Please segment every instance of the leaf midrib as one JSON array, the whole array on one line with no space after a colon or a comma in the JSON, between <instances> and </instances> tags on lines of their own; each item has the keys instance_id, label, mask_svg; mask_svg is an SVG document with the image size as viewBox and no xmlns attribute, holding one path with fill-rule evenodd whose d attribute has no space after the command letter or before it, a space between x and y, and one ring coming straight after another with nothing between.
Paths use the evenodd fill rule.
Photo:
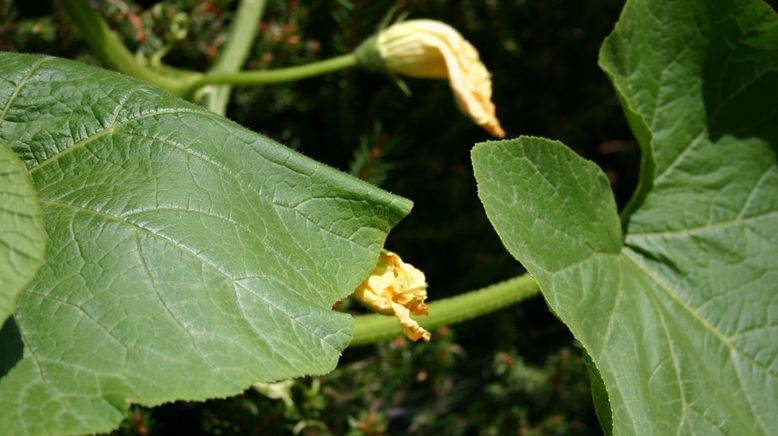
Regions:
<instances>
[{"instance_id":1,"label":"leaf midrib","mask_svg":"<svg viewBox=\"0 0 778 436\"><path fill-rule=\"evenodd\" d=\"M732 352L739 355L753 366L775 379L778 379L778 374L774 374L767 368L758 362L753 360L752 356L742 350L733 343L729 337L725 335L712 324L672 291L670 286L663 281L658 273L650 270L638 260L642 255L625 246L622 252L629 261L634 264L637 269L641 271L654 283L673 301L692 317L698 324L718 338L720 342L728 348Z\"/></svg>"},{"instance_id":2,"label":"leaf midrib","mask_svg":"<svg viewBox=\"0 0 778 436\"><path fill-rule=\"evenodd\" d=\"M65 208L73 210L79 213L83 213L98 216L124 226L132 228L137 232L143 233L171 244L180 249L210 268L220 276L236 286L253 295L275 309L287 316L290 321L299 326L308 333L312 338L316 338L328 348L338 354L338 350L331 344L323 339L318 337L315 331L305 324L300 322L293 314L287 311L262 295L244 285L236 278L210 260L202 256L194 249L172 238L155 232L138 224L127 221L121 217L109 214L93 209L74 205L55 200L46 199L42 199L41 203L52 206ZM264 338L262 332L257 331L255 327L249 323L250 328L258 335ZM241 306L241 314L247 319Z\"/></svg>"},{"instance_id":3,"label":"leaf midrib","mask_svg":"<svg viewBox=\"0 0 778 436\"><path fill-rule=\"evenodd\" d=\"M8 111L17 97L20 91L40 68L43 64L55 58L47 57L43 57L43 58L31 65L29 70L16 85L6 104L3 109L2 113L0 113L0 124L4 121Z\"/></svg>"},{"instance_id":4,"label":"leaf midrib","mask_svg":"<svg viewBox=\"0 0 778 436\"><path fill-rule=\"evenodd\" d=\"M83 147L96 140L111 133L115 133L120 129L133 122L165 114L170 114L189 113L203 115L202 112L190 109L170 108L142 114L134 117L128 118L117 124L113 124L109 126L99 130L51 155L42 161L40 161L28 167L29 174L32 174L50 164L63 156Z\"/></svg>"},{"instance_id":5,"label":"leaf midrib","mask_svg":"<svg viewBox=\"0 0 778 436\"><path fill-rule=\"evenodd\" d=\"M720 230L730 227L748 224L753 222L778 216L778 211L771 211L760 214L751 216L747 218L720 222L694 227L652 232L642 232L628 233L627 238L635 237L640 238L647 238L664 236L681 237L688 236L697 233L712 230Z\"/></svg>"}]
</instances>

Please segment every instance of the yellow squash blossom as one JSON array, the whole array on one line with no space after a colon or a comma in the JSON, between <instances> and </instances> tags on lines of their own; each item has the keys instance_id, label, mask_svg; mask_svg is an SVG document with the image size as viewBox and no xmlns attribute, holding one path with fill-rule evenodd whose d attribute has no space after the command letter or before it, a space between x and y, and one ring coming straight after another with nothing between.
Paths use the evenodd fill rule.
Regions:
<instances>
[{"instance_id":1,"label":"yellow squash blossom","mask_svg":"<svg viewBox=\"0 0 778 436\"><path fill-rule=\"evenodd\" d=\"M426 289L427 285L425 276L421 271L409 264L402 261L397 254L387 251L382 251L376 266L371 274L357 289L354 294L357 299L370 308L380 313L396 316L401 324L403 332L407 337L415 341L421 339L428 342L431 336L430 332L422 328L410 315L427 315L427 307L425 303L427 295Z\"/></svg>"},{"instance_id":2,"label":"yellow squash blossom","mask_svg":"<svg viewBox=\"0 0 778 436\"><path fill-rule=\"evenodd\" d=\"M457 105L461 111L495 137L501 138L506 135L496 116L496 108L492 101L492 86L489 72L480 60L477 50L452 27L439 21L422 19L407 21L392 25L364 43L357 51L357 56L361 65L371 68L384 70L413 77L428 78L447 78L453 91Z\"/></svg>"}]
</instances>

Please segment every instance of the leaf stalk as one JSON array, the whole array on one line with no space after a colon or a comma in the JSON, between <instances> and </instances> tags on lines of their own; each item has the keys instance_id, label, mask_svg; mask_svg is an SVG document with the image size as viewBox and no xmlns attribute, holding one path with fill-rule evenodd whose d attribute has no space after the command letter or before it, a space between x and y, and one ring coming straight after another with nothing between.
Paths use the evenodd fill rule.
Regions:
<instances>
[{"instance_id":1,"label":"leaf stalk","mask_svg":"<svg viewBox=\"0 0 778 436\"><path fill-rule=\"evenodd\" d=\"M332 58L298 66L269 70L234 72L223 73L219 72L211 72L195 80L189 87L187 94L191 95L198 89L204 86L213 84L228 85L267 85L294 81L325 74L352 67L356 65L356 56L351 53Z\"/></svg>"},{"instance_id":2,"label":"leaf stalk","mask_svg":"<svg viewBox=\"0 0 778 436\"><path fill-rule=\"evenodd\" d=\"M473 291L453 297L433 302L428 305L429 316L413 317L426 329L430 330L468 320L503 308L531 297L539 293L540 289L536 281L528 273L520 276ZM354 334L350 346L361 346L403 335L399 322L395 318L379 314L355 316Z\"/></svg>"},{"instance_id":3,"label":"leaf stalk","mask_svg":"<svg viewBox=\"0 0 778 436\"><path fill-rule=\"evenodd\" d=\"M151 69L139 62L136 58L126 47L115 33L111 31L107 24L95 11L89 4L88 0L62 0L61 3L66 13L70 19L80 31L95 55L102 63L109 67L140 79L179 95L186 90L186 82L176 78L167 76ZM197 73L191 72L192 77L197 77Z\"/></svg>"},{"instance_id":4,"label":"leaf stalk","mask_svg":"<svg viewBox=\"0 0 778 436\"><path fill-rule=\"evenodd\" d=\"M262 0L241 0L235 15L235 19L229 31L227 41L216 63L210 71L214 73L234 73L239 71L248 56L257 33L258 25L263 13L266 2ZM230 96L231 87L227 85L217 86L207 97L206 107L213 112L221 115L225 115Z\"/></svg>"}]
</instances>

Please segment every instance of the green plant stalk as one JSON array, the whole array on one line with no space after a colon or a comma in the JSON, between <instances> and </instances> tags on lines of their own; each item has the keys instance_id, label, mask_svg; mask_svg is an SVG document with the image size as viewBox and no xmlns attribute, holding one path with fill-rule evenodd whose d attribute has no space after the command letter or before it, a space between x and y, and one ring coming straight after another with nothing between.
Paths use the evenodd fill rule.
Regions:
<instances>
[{"instance_id":1,"label":"green plant stalk","mask_svg":"<svg viewBox=\"0 0 778 436\"><path fill-rule=\"evenodd\" d=\"M187 83L197 79L203 75L203 73L171 66L163 63L156 63L150 62L144 66L155 72L169 78L183 81ZM186 89L186 85L177 85L182 89Z\"/></svg>"},{"instance_id":2,"label":"green plant stalk","mask_svg":"<svg viewBox=\"0 0 778 436\"><path fill-rule=\"evenodd\" d=\"M162 75L141 64L112 31L105 22L90 6L88 0L62 0L61 3L67 15L79 30L84 38L88 43L96 57L106 66L143 80L174 93L181 95L186 88L184 81Z\"/></svg>"},{"instance_id":3,"label":"green plant stalk","mask_svg":"<svg viewBox=\"0 0 778 436\"><path fill-rule=\"evenodd\" d=\"M493 285L453 297L433 302L428 305L430 316L414 317L425 329L431 330L442 326L455 324L464 321L489 313L526 299L539 293L540 289L538 284L528 273ZM399 321L393 317L377 314L371 314L354 317L355 324L354 333L350 346L361 346L403 335Z\"/></svg>"},{"instance_id":4,"label":"green plant stalk","mask_svg":"<svg viewBox=\"0 0 778 436\"><path fill-rule=\"evenodd\" d=\"M194 81L189 87L187 94L191 95L198 89L203 86L215 84L240 85L263 85L281 83L299 80L329 73L356 66L356 56L351 53L324 60L298 66L268 70L227 73L211 72Z\"/></svg>"},{"instance_id":5,"label":"green plant stalk","mask_svg":"<svg viewBox=\"0 0 778 436\"><path fill-rule=\"evenodd\" d=\"M265 5L265 0L241 0L235 15L235 19L229 31L227 42L216 63L210 71L214 73L231 73L238 72L248 56L253 42L256 36L258 25L263 13ZM225 85L217 87L208 97L206 104L209 110L221 115L225 114L232 87Z\"/></svg>"}]
</instances>

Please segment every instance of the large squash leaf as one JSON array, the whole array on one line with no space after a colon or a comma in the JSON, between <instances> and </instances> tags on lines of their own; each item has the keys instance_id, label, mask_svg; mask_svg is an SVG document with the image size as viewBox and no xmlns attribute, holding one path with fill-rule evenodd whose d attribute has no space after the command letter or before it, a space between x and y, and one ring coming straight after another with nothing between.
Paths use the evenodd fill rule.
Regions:
<instances>
[{"instance_id":1,"label":"large squash leaf","mask_svg":"<svg viewBox=\"0 0 778 436\"><path fill-rule=\"evenodd\" d=\"M778 98L778 20L770 7L759 1L691 0L629 0L617 28L603 46L601 62L615 83L627 115L644 152L642 184L621 224L605 177L596 166L578 157L560 143L531 138L477 145L472 154L480 196L490 218L507 248L539 282L547 302L584 345L600 373L611 403L613 434L776 434L778 430L778 285Z\"/></svg>"},{"instance_id":2,"label":"large squash leaf","mask_svg":"<svg viewBox=\"0 0 778 436\"><path fill-rule=\"evenodd\" d=\"M0 326L2 326L12 311L17 295L32 278L43 260L46 240L39 203L24 165L4 142L0 141ZM0 121L4 113L0 111Z\"/></svg>"},{"instance_id":3,"label":"large squash leaf","mask_svg":"<svg viewBox=\"0 0 778 436\"><path fill-rule=\"evenodd\" d=\"M372 269L388 230L409 211L411 203L308 159L268 139L170 95L117 74L50 57L4 54L0 57L0 106L9 107L0 125L0 135L25 162L41 200L49 242L48 257L33 282L18 297L15 316L24 345L24 357L0 382L0 418L4 433L63 433L108 431L120 421L129 403L156 404L178 399L196 400L235 394L253 383L329 372L352 337L352 318L329 310L333 303L349 294Z\"/></svg>"}]
</instances>

